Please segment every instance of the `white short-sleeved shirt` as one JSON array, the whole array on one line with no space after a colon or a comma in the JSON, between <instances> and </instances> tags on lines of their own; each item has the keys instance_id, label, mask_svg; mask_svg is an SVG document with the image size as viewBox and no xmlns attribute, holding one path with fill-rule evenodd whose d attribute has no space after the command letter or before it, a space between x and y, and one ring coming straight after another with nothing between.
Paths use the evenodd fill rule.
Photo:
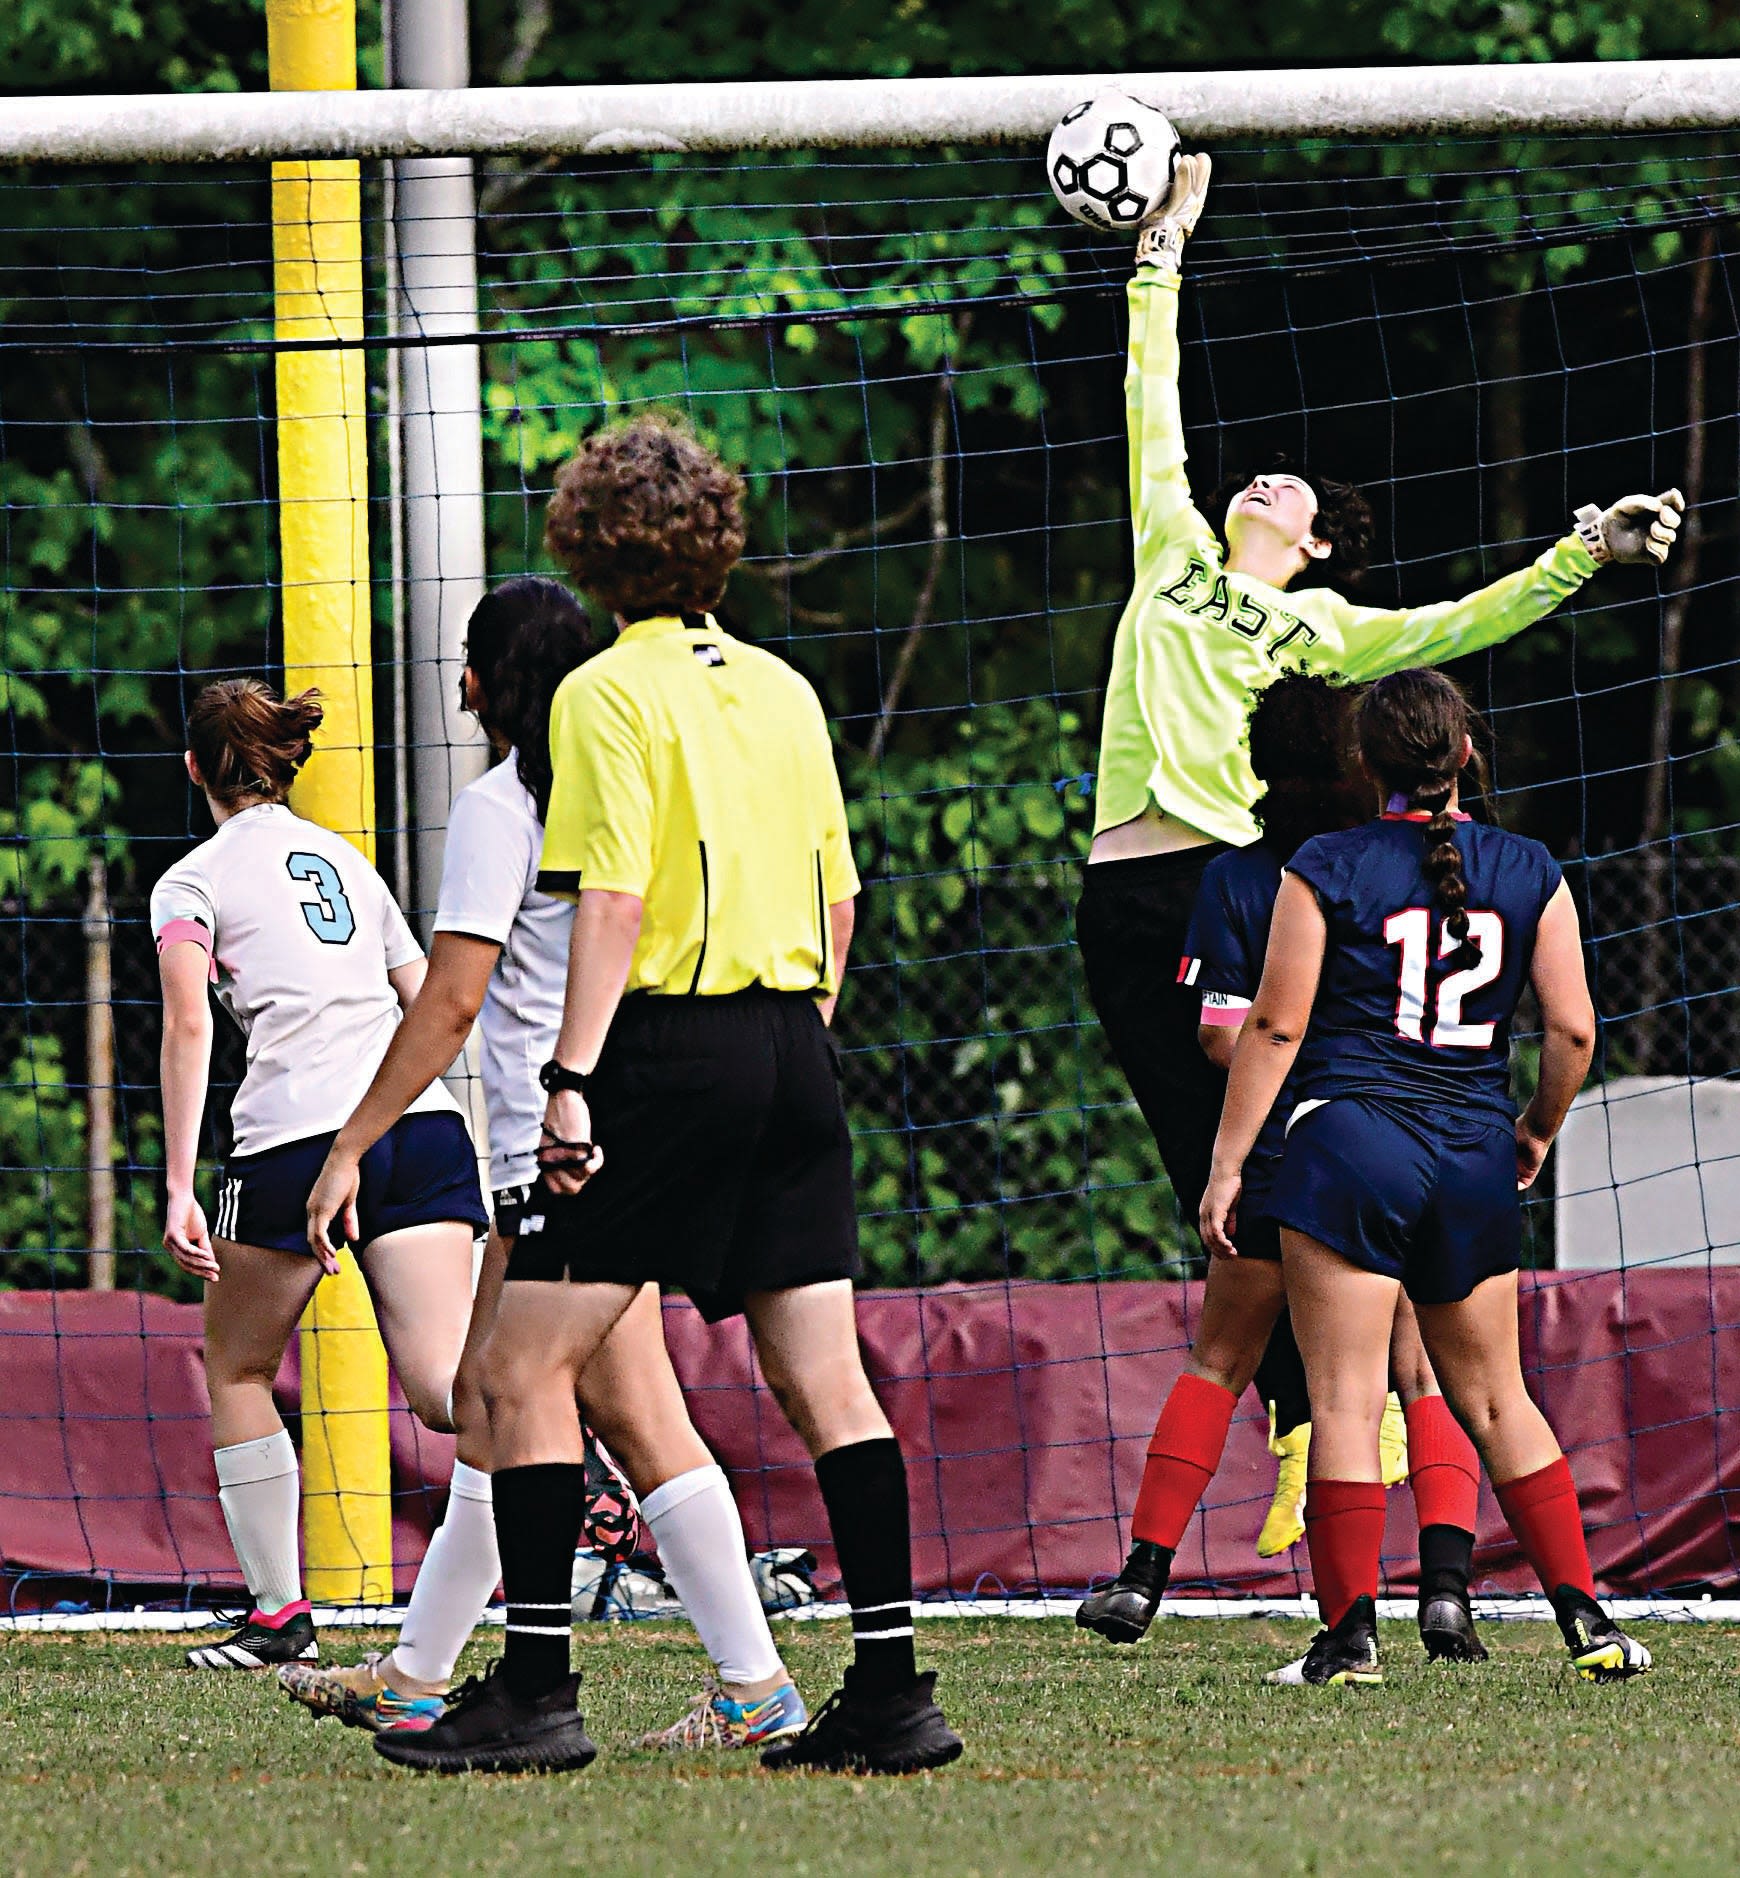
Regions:
<instances>
[{"instance_id":1,"label":"white short-sleeved shirt","mask_svg":"<svg viewBox=\"0 0 1740 1878\"><path fill-rule=\"evenodd\" d=\"M247 1070L232 1107L234 1154L245 1155L340 1128L366 1091L402 1016L387 972L421 957L421 949L380 875L351 843L278 803L243 809L162 876L150 898L150 923L159 945L195 938L209 951L217 997L247 1038ZM458 1110L439 1081L410 1105L410 1112Z\"/></svg>"},{"instance_id":2,"label":"white short-sleeved shirt","mask_svg":"<svg viewBox=\"0 0 1740 1878\"><path fill-rule=\"evenodd\" d=\"M553 1055L562 1017L574 906L535 888L545 834L533 798L520 779L513 754L458 794L450 810L435 930L472 935L503 946L481 1009L482 1073L491 1149L490 1180L493 1190L533 1182L538 1176L535 1156L546 1099L537 1079L538 1068Z\"/></svg>"}]
</instances>

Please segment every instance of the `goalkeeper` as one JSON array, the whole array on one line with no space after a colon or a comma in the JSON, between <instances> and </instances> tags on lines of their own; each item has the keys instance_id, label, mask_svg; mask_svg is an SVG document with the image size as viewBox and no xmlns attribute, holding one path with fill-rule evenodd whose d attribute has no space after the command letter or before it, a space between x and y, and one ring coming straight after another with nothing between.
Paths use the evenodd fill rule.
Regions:
<instances>
[{"instance_id":1,"label":"goalkeeper","mask_svg":"<svg viewBox=\"0 0 1740 1878\"><path fill-rule=\"evenodd\" d=\"M1216 854L1259 838L1250 810L1258 789L1243 734L1251 697L1288 669L1367 679L1498 645L1554 609L1607 561L1664 563L1681 521L1685 502L1677 490L1578 509L1572 530L1530 564L1463 598L1414 608L1360 607L1335 590L1364 570L1374 533L1370 507L1356 488L1303 469L1257 476L1230 499L1221 540L1191 500L1178 392L1177 314L1182 250L1207 197L1209 157L1180 156L1170 197L1140 235L1128 296L1130 333L1125 385L1135 559L1135 586L1118 624L1102 720L1094 835L1077 912L1077 933L1092 998L1113 1051L1157 1144L1184 1218L1194 1223L1207 1178L1225 1078L1197 1047L1198 994L1173 979L1203 871Z\"/></svg>"}]
</instances>

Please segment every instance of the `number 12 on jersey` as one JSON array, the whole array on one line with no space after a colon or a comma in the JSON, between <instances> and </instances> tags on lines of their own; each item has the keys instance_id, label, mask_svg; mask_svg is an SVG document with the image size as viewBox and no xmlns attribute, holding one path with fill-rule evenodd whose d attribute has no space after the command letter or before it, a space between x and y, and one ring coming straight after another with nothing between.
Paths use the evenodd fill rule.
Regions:
<instances>
[{"instance_id":1,"label":"number 12 on jersey","mask_svg":"<svg viewBox=\"0 0 1740 1878\"><path fill-rule=\"evenodd\" d=\"M1447 975L1437 987L1436 1008L1429 1038L1425 1034L1429 988L1429 963L1434 912L1428 908L1410 908L1390 915L1383 928L1386 943L1400 948L1399 990L1395 1021L1398 1034L1415 1042L1428 1041L1433 1048L1491 1048L1495 1034L1495 1022L1463 1022L1463 1003L1471 993L1497 980L1502 968L1505 924L1495 911L1469 909L1469 937L1479 945L1481 955L1473 966ZM1445 918L1436 915L1439 959L1450 955L1458 946Z\"/></svg>"}]
</instances>

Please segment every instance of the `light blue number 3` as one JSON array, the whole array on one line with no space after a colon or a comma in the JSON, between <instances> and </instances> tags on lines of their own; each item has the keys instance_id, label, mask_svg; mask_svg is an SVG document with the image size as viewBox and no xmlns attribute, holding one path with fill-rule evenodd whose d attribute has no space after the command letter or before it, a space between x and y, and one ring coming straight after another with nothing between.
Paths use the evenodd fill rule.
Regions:
<instances>
[{"instance_id":1,"label":"light blue number 3","mask_svg":"<svg viewBox=\"0 0 1740 1878\"><path fill-rule=\"evenodd\" d=\"M303 900L301 910L310 930L322 943L340 945L350 942L356 928L354 913L335 868L324 857L303 851L290 853L286 862L287 871L293 879L312 884L315 890L315 901Z\"/></svg>"}]
</instances>

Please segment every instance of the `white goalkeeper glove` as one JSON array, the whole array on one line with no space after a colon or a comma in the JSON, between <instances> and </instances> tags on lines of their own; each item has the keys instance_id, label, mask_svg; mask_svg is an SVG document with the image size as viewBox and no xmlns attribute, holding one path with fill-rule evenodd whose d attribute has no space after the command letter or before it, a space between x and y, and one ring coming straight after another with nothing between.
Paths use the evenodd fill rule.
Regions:
<instances>
[{"instance_id":1,"label":"white goalkeeper glove","mask_svg":"<svg viewBox=\"0 0 1740 1878\"><path fill-rule=\"evenodd\" d=\"M1196 225L1205 201L1212 168L1210 156L1202 153L1177 157L1172 186L1165 201L1140 228L1135 258L1138 266L1153 266L1174 280L1180 275L1183 246Z\"/></svg>"},{"instance_id":2,"label":"white goalkeeper glove","mask_svg":"<svg viewBox=\"0 0 1740 1878\"><path fill-rule=\"evenodd\" d=\"M1639 494L1623 498L1604 511L1592 503L1579 508L1573 517L1577 533L1597 562L1640 563L1647 559L1659 565L1664 564L1673 545L1685 511L1685 499L1679 490L1671 489L1658 496Z\"/></svg>"}]
</instances>

